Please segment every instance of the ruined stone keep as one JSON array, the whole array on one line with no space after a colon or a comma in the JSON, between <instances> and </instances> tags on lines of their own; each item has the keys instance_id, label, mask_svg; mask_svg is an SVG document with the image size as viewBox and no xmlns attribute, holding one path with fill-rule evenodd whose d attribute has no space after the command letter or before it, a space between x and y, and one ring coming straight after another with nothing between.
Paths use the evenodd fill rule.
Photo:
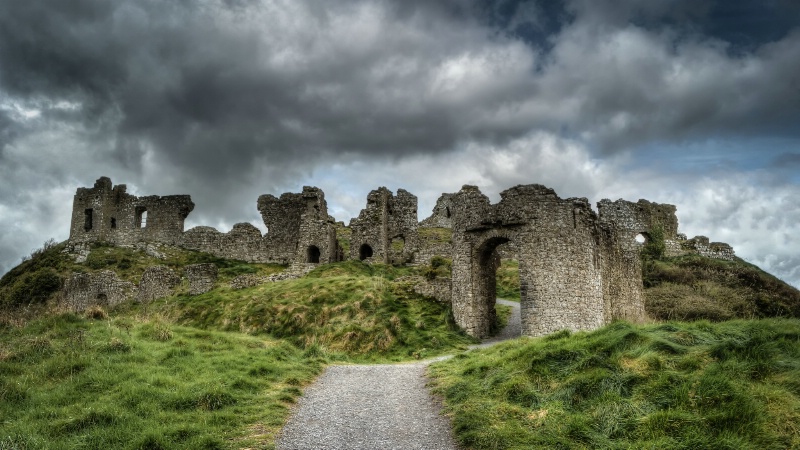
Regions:
<instances>
[{"instance_id":1,"label":"ruined stone keep","mask_svg":"<svg viewBox=\"0 0 800 450\"><path fill-rule=\"evenodd\" d=\"M385 263L404 263L411 262L413 254L417 247L417 197L400 188L396 197L385 186L370 192L367 198L367 204L357 218L352 219L349 225L351 232L350 258Z\"/></svg>"},{"instance_id":2,"label":"ruined stone keep","mask_svg":"<svg viewBox=\"0 0 800 450\"><path fill-rule=\"evenodd\" d=\"M636 322L645 320L640 250L656 226L663 230L668 256L690 253L730 260L735 254L728 244L710 242L704 235L689 239L679 233L675 206L645 201L601 200L594 211L586 198L560 199L552 189L539 185L519 185L501 193L501 201L494 205L476 186L464 186L458 193L441 195L431 216L418 224L416 196L400 188L395 195L384 186L369 193L365 208L350 223L350 246L347 256L337 241L336 222L328 213L323 190L306 186L301 192L259 196L256 205L268 230L266 235L250 223L235 224L228 234L203 225L184 232L184 221L195 206L188 195L137 197L126 193L125 185L113 186L109 178L101 177L92 188L79 188L75 193L68 249L78 257L85 256L90 242L105 242L122 246L162 244L207 252L220 257L256 262L291 264L295 273L303 273L315 265L350 258L372 263L412 264L429 261L435 254L452 260L451 280L436 280L427 291L451 302L456 323L472 336L486 337L494 317L495 274L502 257L514 256L519 262L523 335L538 336L562 329L593 330L618 318ZM95 303L110 305L131 297L145 302L166 295L180 282L178 276L162 266L146 270L139 287L121 282L110 274L76 275L67 282L67 298L76 308ZM191 293L198 294L213 289L216 279L216 266L205 264L186 269ZM447 231L447 241L430 238L420 239L420 230Z\"/></svg>"}]
</instances>

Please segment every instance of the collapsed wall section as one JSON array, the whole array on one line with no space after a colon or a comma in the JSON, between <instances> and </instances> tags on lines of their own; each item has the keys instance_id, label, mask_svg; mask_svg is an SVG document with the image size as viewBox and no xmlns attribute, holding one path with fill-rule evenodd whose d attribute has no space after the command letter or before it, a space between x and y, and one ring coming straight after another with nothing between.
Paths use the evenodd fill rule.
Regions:
<instances>
[{"instance_id":1,"label":"collapsed wall section","mask_svg":"<svg viewBox=\"0 0 800 450\"><path fill-rule=\"evenodd\" d=\"M132 283L120 279L114 271L104 270L96 273L74 273L66 280L63 291L66 304L74 311L82 311L93 305L105 307L110 307L131 299L135 298L137 293L137 287Z\"/></svg>"},{"instance_id":2,"label":"collapsed wall section","mask_svg":"<svg viewBox=\"0 0 800 450\"><path fill-rule=\"evenodd\" d=\"M644 241L649 240L654 229L660 228L666 241L676 241L678 234L678 223L675 206L670 204L660 204L641 199L636 203L620 199L615 201L604 199L597 203L599 219L604 235L605 272L604 281L605 296L609 301L610 314L613 318L634 321L644 320L645 314L641 307L643 295L641 249Z\"/></svg>"},{"instance_id":3,"label":"collapsed wall section","mask_svg":"<svg viewBox=\"0 0 800 450\"><path fill-rule=\"evenodd\" d=\"M417 197L400 188L396 196L385 187L381 187L368 193L366 208L362 209L358 217L351 220L349 227L351 231L350 250L350 258L383 263L404 263L412 261L418 242Z\"/></svg>"},{"instance_id":4,"label":"collapsed wall section","mask_svg":"<svg viewBox=\"0 0 800 450\"><path fill-rule=\"evenodd\" d=\"M443 193L437 200L436 204L433 209L431 216L423 220L419 225L420 228L452 228L452 214L451 209L453 206L453 196L456 194L448 193Z\"/></svg>"}]
</instances>

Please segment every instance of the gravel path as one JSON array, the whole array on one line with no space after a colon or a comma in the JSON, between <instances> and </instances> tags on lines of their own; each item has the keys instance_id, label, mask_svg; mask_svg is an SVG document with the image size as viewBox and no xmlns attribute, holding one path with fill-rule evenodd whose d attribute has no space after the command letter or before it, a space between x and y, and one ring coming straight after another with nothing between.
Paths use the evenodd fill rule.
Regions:
<instances>
[{"instance_id":1,"label":"gravel path","mask_svg":"<svg viewBox=\"0 0 800 450\"><path fill-rule=\"evenodd\" d=\"M278 438L277 449L456 449L447 418L439 414L439 407L434 403L425 386L426 361L412 364L379 365L329 366L318 380L304 393L293 416Z\"/></svg>"},{"instance_id":2,"label":"gravel path","mask_svg":"<svg viewBox=\"0 0 800 450\"><path fill-rule=\"evenodd\" d=\"M398 449L457 450L448 419L440 414L440 407L426 389L426 366L437 359L413 363L382 365L345 365L328 367L312 386L307 388L297 404L293 415L278 437L277 448L282 450L299 449L370 449ZM508 325L499 335L483 343L481 347L519 336L519 303L497 299L498 303L516 306Z\"/></svg>"},{"instance_id":3,"label":"gravel path","mask_svg":"<svg viewBox=\"0 0 800 450\"><path fill-rule=\"evenodd\" d=\"M470 347L473 348L482 348L491 346L503 341L516 338L521 336L521 321L520 304L521 303L497 298L496 302L499 304L509 306L513 308L506 327L501 330L496 336L485 340L480 344L478 344Z\"/></svg>"}]
</instances>

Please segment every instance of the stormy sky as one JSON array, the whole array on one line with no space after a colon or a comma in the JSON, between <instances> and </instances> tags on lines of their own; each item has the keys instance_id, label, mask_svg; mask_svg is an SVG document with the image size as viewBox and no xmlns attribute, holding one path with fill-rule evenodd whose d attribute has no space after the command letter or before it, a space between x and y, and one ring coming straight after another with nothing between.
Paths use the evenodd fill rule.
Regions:
<instances>
[{"instance_id":1,"label":"stormy sky","mask_svg":"<svg viewBox=\"0 0 800 450\"><path fill-rule=\"evenodd\" d=\"M500 191L517 184L538 183L554 188L561 197L646 199L677 205L681 230L690 237L699 234L733 245L738 255L800 287L800 3L793 0L602 0L526 1L194 0L190 1L122 0L0 0L0 273L4 273L48 238L67 239L74 190L107 175L136 195L191 194L196 206L186 225L209 225L226 232L236 222L251 222L263 229L255 202L260 193L299 192L305 184L324 189L331 214L346 222L363 208L369 191L378 187L404 188L420 197L420 219L428 216L438 195L474 183L496 201Z\"/></svg>"}]
</instances>

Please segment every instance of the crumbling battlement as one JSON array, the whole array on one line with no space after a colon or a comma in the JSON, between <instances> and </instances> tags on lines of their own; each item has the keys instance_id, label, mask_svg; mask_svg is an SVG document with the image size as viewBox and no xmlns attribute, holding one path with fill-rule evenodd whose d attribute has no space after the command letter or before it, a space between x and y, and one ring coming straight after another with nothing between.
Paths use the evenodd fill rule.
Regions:
<instances>
[{"instance_id":1,"label":"crumbling battlement","mask_svg":"<svg viewBox=\"0 0 800 450\"><path fill-rule=\"evenodd\" d=\"M641 234L645 239L649 239L649 232L659 225L662 229L666 240L676 240L678 233L678 223L675 205L654 203L641 199L635 203L620 199L614 202L604 198L597 205L600 218L602 223L607 224L621 233L630 238L628 242L634 247L637 235Z\"/></svg>"},{"instance_id":2,"label":"crumbling battlement","mask_svg":"<svg viewBox=\"0 0 800 450\"><path fill-rule=\"evenodd\" d=\"M731 260L735 259L735 253L733 249L729 244L720 242L709 242L709 238L702 236L696 236L691 239L687 239L685 235L679 233L676 240L666 240L666 256L682 256L688 254L698 254L702 256L718 259Z\"/></svg>"},{"instance_id":3,"label":"crumbling battlement","mask_svg":"<svg viewBox=\"0 0 800 450\"><path fill-rule=\"evenodd\" d=\"M451 209L453 205L452 198L455 194L451 194L445 193L440 196L436 203L431 216L423 220L419 225L420 227L437 228L452 228Z\"/></svg>"},{"instance_id":4,"label":"crumbling battlement","mask_svg":"<svg viewBox=\"0 0 800 450\"><path fill-rule=\"evenodd\" d=\"M369 193L366 207L362 210L357 218L352 219L349 225L351 232L350 258L385 263L405 263L411 261L418 242L417 197L402 189L398 189L396 197L387 188L382 187Z\"/></svg>"}]
</instances>

